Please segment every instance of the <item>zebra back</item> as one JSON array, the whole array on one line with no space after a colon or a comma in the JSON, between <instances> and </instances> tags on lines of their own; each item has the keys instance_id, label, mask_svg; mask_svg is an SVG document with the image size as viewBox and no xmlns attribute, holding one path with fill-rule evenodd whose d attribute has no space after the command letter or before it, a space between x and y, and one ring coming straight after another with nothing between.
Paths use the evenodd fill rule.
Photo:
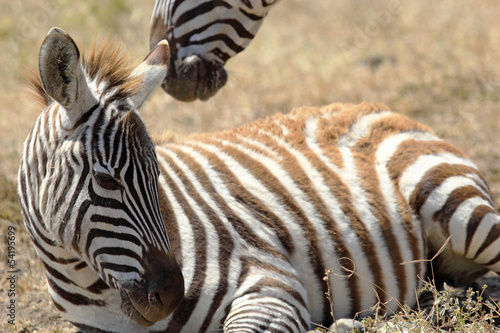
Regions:
<instances>
[{"instance_id":1,"label":"zebra back","mask_svg":"<svg viewBox=\"0 0 500 333\"><path fill-rule=\"evenodd\" d=\"M332 270L328 283L333 295L331 307L337 319L370 314L371 307L380 302L387 312L395 311L405 302L410 305L415 304L416 294L426 276L427 260L451 238L435 265L435 275L466 284L489 269L499 271L498 243L499 218L493 207L486 184L473 163L453 145L440 139L427 127L401 115L389 111L385 105L364 103L360 105L333 104L322 108L299 108L287 115L278 115L223 132L194 135L158 145L157 152L161 172L160 189L162 211L177 259L181 263L186 283L186 297L167 328L181 327L187 331L211 331L222 321L227 332L245 320L236 315L246 307L265 308L270 314L263 321L275 321L279 331L298 331L312 322L329 324L331 308L324 294L329 289L324 280L325 271ZM282 306L291 300L295 307L292 313L297 322L282 319L279 311L271 310L277 302ZM256 313L249 313L246 320L255 320ZM256 300L262 294L272 299Z\"/></svg>"}]
</instances>

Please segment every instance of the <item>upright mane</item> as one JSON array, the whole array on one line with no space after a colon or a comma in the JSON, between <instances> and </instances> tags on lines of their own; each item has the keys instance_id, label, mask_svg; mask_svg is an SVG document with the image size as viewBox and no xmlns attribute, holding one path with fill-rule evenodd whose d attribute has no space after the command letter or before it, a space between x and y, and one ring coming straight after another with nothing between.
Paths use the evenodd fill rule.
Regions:
<instances>
[{"instance_id":1,"label":"upright mane","mask_svg":"<svg viewBox=\"0 0 500 333\"><path fill-rule=\"evenodd\" d=\"M136 93L141 85L142 80L141 76L133 75L134 66L128 54L123 52L122 45L113 41L109 42L105 39L99 47L95 38L91 52L87 55L83 46L79 48L83 51L80 60L85 73L89 82L94 82L96 86L99 86L100 94L103 94L113 90L113 99L118 98L124 98L132 96ZM51 104L53 100L46 92L40 77L39 71L30 70L27 76L28 86L33 99L41 104L45 107Z\"/></svg>"}]
</instances>

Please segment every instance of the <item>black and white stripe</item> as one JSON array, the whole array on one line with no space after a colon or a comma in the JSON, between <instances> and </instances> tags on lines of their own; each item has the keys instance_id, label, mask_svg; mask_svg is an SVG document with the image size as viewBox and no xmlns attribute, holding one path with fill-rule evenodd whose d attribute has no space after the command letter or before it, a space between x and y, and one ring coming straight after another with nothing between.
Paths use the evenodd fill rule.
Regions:
<instances>
[{"instance_id":1,"label":"black and white stripe","mask_svg":"<svg viewBox=\"0 0 500 333\"><path fill-rule=\"evenodd\" d=\"M172 49L176 50L176 59L182 59L192 55L200 55L209 60L216 60L222 63L245 49L255 36L268 12L277 1L251 0L247 1L237 0L206 0L202 1L184 0L156 0L153 12L153 19L161 19L168 30L167 37Z\"/></svg>"},{"instance_id":2,"label":"black and white stripe","mask_svg":"<svg viewBox=\"0 0 500 333\"><path fill-rule=\"evenodd\" d=\"M164 38L171 44L171 65L163 86L166 91L177 99L188 101L198 98L204 100L214 95L226 82L227 75L223 67L227 60L244 50L254 38L268 12L278 0L157 0L153 9L150 42L151 47Z\"/></svg>"},{"instance_id":3,"label":"black and white stripe","mask_svg":"<svg viewBox=\"0 0 500 333\"><path fill-rule=\"evenodd\" d=\"M500 217L494 208L488 187L476 167L459 149L437 137L429 128L377 104L346 105L335 104L322 108L302 108L227 131L176 138L154 149L133 106L143 103L142 91L107 103L114 89L99 95L99 107L91 103L76 123L82 127L71 134L71 140L62 139L68 132L58 125L65 108L53 103L41 116L27 140L20 172L20 193L25 222L39 254L46 266L51 296L66 318L86 330L114 332L305 332L312 323L331 324L330 305L326 297L325 271L331 270L332 307L336 319L368 315L379 300L389 314L402 304L415 305L416 293L426 275L426 260L451 239L433 266L436 275L465 284L489 270L500 271ZM157 55L158 49L146 58L144 82L149 89L162 80L165 73L150 64L164 68L169 58ZM167 309L148 317L137 303L136 293L152 302L146 310L171 302ZM155 81L148 86L148 72L153 70ZM130 282L136 272L141 280L130 286ZM108 172L113 178L102 179L98 174ZM146 294L150 284L157 293ZM102 248L107 257L95 255ZM175 274L178 263L183 277ZM171 252L177 263L168 260Z\"/></svg>"},{"instance_id":4,"label":"black and white stripe","mask_svg":"<svg viewBox=\"0 0 500 333\"><path fill-rule=\"evenodd\" d=\"M37 252L46 268L49 291L56 307L72 322L81 327L94 326L106 330L113 330L115 325L107 319L123 312L142 325L151 324L171 312L183 295L182 275L172 254L169 241L159 208L158 187L159 172L153 143L147 134L135 106L140 105L149 92L158 85L166 71L165 62L168 58L168 45L159 45L136 71L116 67L124 62L113 47L92 52L89 61L80 62L80 54L72 39L60 29L53 28L45 39L40 52L40 81L35 83L46 96L47 106L35 124L25 143L19 174L19 192L24 221ZM94 71L97 58L101 67L108 61L106 66ZM130 319L120 323L129 322L131 329L138 325ZM170 286L165 286L166 276L173 279ZM160 66L156 65L157 56L163 59ZM176 288L179 292L171 293L170 288Z\"/></svg>"}]
</instances>

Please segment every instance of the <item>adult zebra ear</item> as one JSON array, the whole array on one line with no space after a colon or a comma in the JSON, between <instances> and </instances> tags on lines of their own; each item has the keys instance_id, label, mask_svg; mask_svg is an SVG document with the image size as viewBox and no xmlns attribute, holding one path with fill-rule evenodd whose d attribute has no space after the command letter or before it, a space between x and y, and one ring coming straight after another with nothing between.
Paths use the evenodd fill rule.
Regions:
<instances>
[{"instance_id":1,"label":"adult zebra ear","mask_svg":"<svg viewBox=\"0 0 500 333\"><path fill-rule=\"evenodd\" d=\"M167 73L170 55L169 43L165 40L162 40L154 47L139 66L134 70L133 75L142 76L142 83L143 85L138 92L138 93L131 97L131 101L138 110L147 98L163 81Z\"/></svg>"},{"instance_id":2,"label":"adult zebra ear","mask_svg":"<svg viewBox=\"0 0 500 333\"><path fill-rule=\"evenodd\" d=\"M43 86L47 94L54 100L64 107L65 111L66 119L63 119L64 125L70 128L75 121L80 118L81 114L97 103L89 88L82 68L80 62L80 53L74 41L66 32L61 29L53 27L48 33L41 46L39 58L39 70Z\"/></svg>"}]
</instances>

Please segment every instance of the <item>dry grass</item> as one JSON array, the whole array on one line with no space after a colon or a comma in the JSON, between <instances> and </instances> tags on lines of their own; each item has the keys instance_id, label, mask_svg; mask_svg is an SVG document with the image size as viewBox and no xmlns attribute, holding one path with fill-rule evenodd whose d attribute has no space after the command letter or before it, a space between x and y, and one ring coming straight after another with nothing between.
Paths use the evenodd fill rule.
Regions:
<instances>
[{"instance_id":1,"label":"dry grass","mask_svg":"<svg viewBox=\"0 0 500 333\"><path fill-rule=\"evenodd\" d=\"M482 289L477 291L472 288L468 288L465 293L450 287L445 284L443 290L437 290L435 285L431 282L426 282L422 288L421 292L432 297L427 307L420 307L413 309L405 305L397 313L393 314L389 320L385 317L370 317L363 319L363 325L367 333L372 333L381 332L385 333L422 332L477 332L492 333L499 330L495 325L495 321L499 316L497 303L484 298L484 294L487 287L485 284Z\"/></svg>"},{"instance_id":2,"label":"dry grass","mask_svg":"<svg viewBox=\"0 0 500 333\"><path fill-rule=\"evenodd\" d=\"M246 51L228 63L229 83L217 96L204 103L181 104L159 90L141 112L152 133L161 136L170 131L184 133L216 130L230 127L278 112L287 112L293 107L303 105L321 105L335 101L342 102L381 101L393 110L409 115L434 128L439 135L453 142L472 157L490 183L497 207L500 207L500 141L500 113L496 109L499 97L500 73L500 22L497 17L500 10L500 2L495 0L459 1L448 0L403 2L396 0L353 1L349 0L316 0L312 2L300 0L284 0L272 11L257 38ZM54 25L67 30L77 41L90 45L97 34L99 40L109 37L122 41L139 63L147 52L149 24L153 1L114 0L77 2L66 0L0 1L0 85L2 110L0 116L0 230L3 235L9 224L19 225L19 212L15 199L15 179L22 143L40 111L23 94L22 73L27 66L36 67L39 47L47 31ZM19 241L16 247L20 270L17 321L17 331L67 331L69 326L56 319L44 288L42 268L29 244L26 232L19 226L17 232ZM1 239L0 286L5 287L5 240ZM11 329L1 317L0 330ZM4 310L5 291L0 291L1 306ZM33 308L42 309L38 318Z\"/></svg>"}]
</instances>

